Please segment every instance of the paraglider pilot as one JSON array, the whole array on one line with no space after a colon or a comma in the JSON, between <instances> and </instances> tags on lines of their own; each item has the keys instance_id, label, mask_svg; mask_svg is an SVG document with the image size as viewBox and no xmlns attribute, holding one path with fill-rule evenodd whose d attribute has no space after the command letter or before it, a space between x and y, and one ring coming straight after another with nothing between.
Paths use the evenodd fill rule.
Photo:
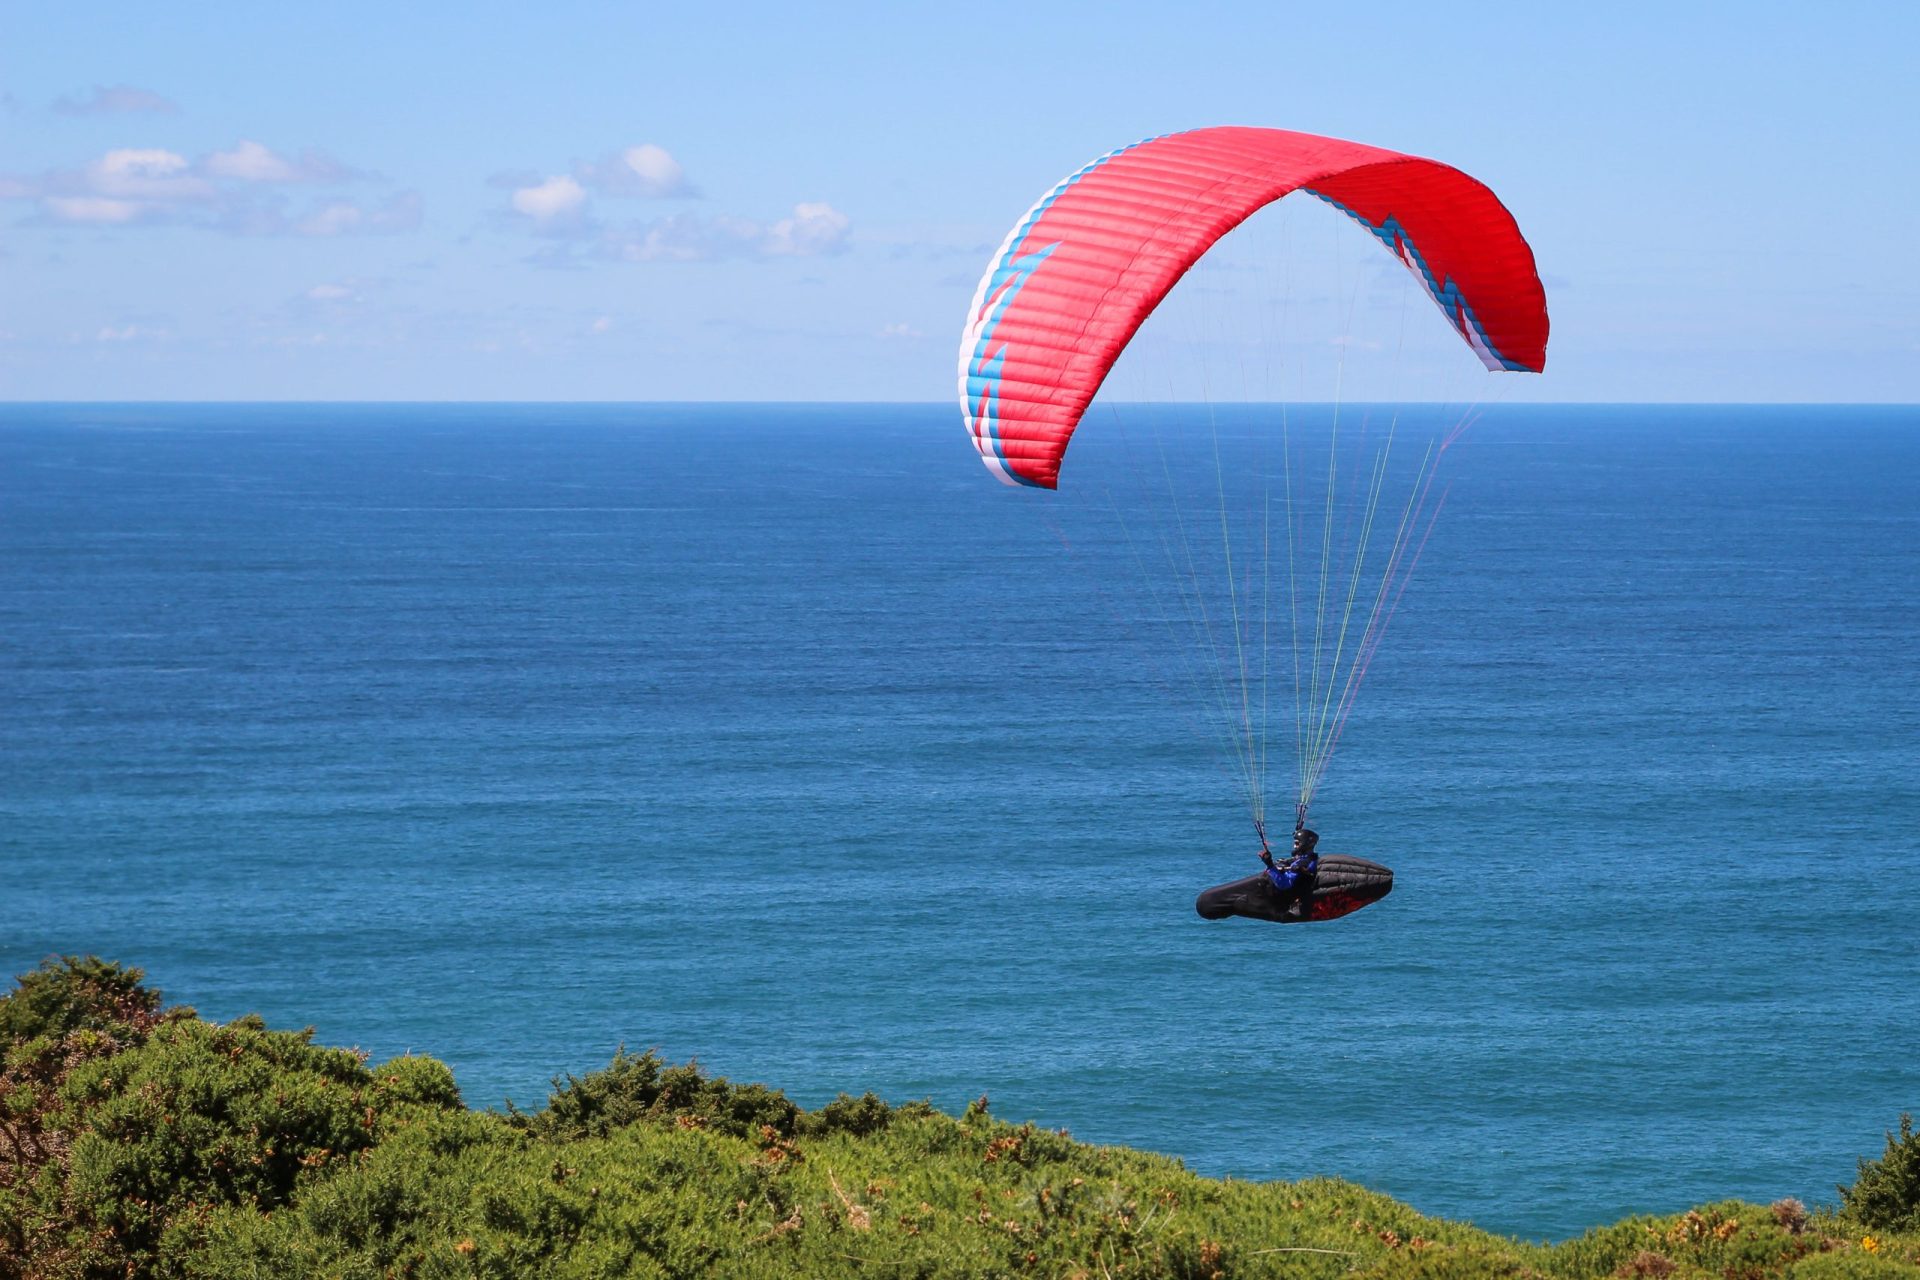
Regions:
<instances>
[{"instance_id":1,"label":"paraglider pilot","mask_svg":"<svg viewBox=\"0 0 1920 1280\"><path fill-rule=\"evenodd\" d=\"M1318 838L1317 833L1301 825L1294 833L1291 857L1277 862L1272 855L1263 835L1260 857L1266 868L1265 873L1275 888L1288 895L1306 887L1303 882L1316 871L1318 859L1314 851Z\"/></svg>"}]
</instances>

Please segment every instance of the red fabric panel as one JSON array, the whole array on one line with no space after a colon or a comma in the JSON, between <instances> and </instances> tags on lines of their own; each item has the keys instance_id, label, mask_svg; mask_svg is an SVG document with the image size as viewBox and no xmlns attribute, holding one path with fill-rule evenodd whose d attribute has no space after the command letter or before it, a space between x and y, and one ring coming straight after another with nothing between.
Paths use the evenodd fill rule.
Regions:
<instances>
[{"instance_id":1,"label":"red fabric panel","mask_svg":"<svg viewBox=\"0 0 1920 1280\"><path fill-rule=\"evenodd\" d=\"M970 425L984 455L998 454L1021 480L1054 488L1068 440L1112 364L1159 301L1218 239L1263 206L1304 187L1335 201L1377 228L1394 218L1440 285L1458 289L1497 355L1536 372L1543 367L1548 333L1545 299L1531 252L1512 217L1486 187L1449 166L1365 145L1269 128L1221 127L1165 136L1119 152L1090 168L1061 190L988 270L1053 246L980 342L973 340L993 295L970 320L962 358L976 374L999 358L997 380L982 398L967 397Z\"/></svg>"}]
</instances>

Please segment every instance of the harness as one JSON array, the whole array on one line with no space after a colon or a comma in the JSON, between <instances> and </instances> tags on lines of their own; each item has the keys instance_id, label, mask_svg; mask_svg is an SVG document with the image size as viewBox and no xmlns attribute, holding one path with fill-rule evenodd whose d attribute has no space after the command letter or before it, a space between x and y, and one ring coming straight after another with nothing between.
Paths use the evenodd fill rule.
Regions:
<instances>
[{"instance_id":1,"label":"harness","mask_svg":"<svg viewBox=\"0 0 1920 1280\"><path fill-rule=\"evenodd\" d=\"M1263 820L1255 818L1254 825L1261 842L1260 856L1265 866L1265 874L1274 887L1284 893L1310 892L1311 878L1317 870L1318 854L1312 851L1292 856L1277 862L1272 855ZM1296 807L1296 837L1304 829L1305 807L1300 805Z\"/></svg>"}]
</instances>

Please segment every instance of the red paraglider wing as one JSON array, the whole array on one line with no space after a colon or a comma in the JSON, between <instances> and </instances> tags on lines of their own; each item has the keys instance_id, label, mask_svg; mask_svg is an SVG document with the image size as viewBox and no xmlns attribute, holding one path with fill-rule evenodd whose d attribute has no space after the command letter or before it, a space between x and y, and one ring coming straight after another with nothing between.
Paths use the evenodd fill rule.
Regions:
<instances>
[{"instance_id":1,"label":"red paraglider wing","mask_svg":"<svg viewBox=\"0 0 1920 1280\"><path fill-rule=\"evenodd\" d=\"M1361 223L1408 267L1489 369L1539 372L1544 366L1549 320L1532 253L1510 214L1487 187L1447 165L1370 146L1282 130L1222 126L1163 136L1115 151L1071 175L1036 204L1010 232L977 289L960 348L960 393L971 436L988 467L1007 483L1054 488L1068 441L1115 359L1171 288L1217 240L1259 209L1297 190L1320 197Z\"/></svg>"}]
</instances>

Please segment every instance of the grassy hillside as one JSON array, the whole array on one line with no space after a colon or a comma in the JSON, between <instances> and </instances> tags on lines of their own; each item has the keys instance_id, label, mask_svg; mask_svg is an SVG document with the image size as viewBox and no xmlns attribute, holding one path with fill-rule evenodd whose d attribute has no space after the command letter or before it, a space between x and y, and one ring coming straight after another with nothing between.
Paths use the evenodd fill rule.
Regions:
<instances>
[{"instance_id":1,"label":"grassy hillside","mask_svg":"<svg viewBox=\"0 0 1920 1280\"><path fill-rule=\"evenodd\" d=\"M590 1277L1260 1277L1434 1280L1494 1277L1920 1280L1920 1143L1905 1126L1833 1211L1809 1214L1796 1203L1707 1205L1679 1216L1632 1218L1553 1247L1532 1246L1419 1214L1408 1206L1337 1180L1253 1184L1200 1178L1170 1159L995 1120L983 1100L955 1118L921 1104L891 1107L868 1094L805 1112L778 1092L623 1053L604 1071L559 1082L544 1110L503 1115L465 1109L450 1071L434 1059L409 1056L378 1065L249 1018L217 1025L162 1003L136 970L71 957L43 965L0 1000L0 1278L89 1276Z\"/></svg>"}]
</instances>

